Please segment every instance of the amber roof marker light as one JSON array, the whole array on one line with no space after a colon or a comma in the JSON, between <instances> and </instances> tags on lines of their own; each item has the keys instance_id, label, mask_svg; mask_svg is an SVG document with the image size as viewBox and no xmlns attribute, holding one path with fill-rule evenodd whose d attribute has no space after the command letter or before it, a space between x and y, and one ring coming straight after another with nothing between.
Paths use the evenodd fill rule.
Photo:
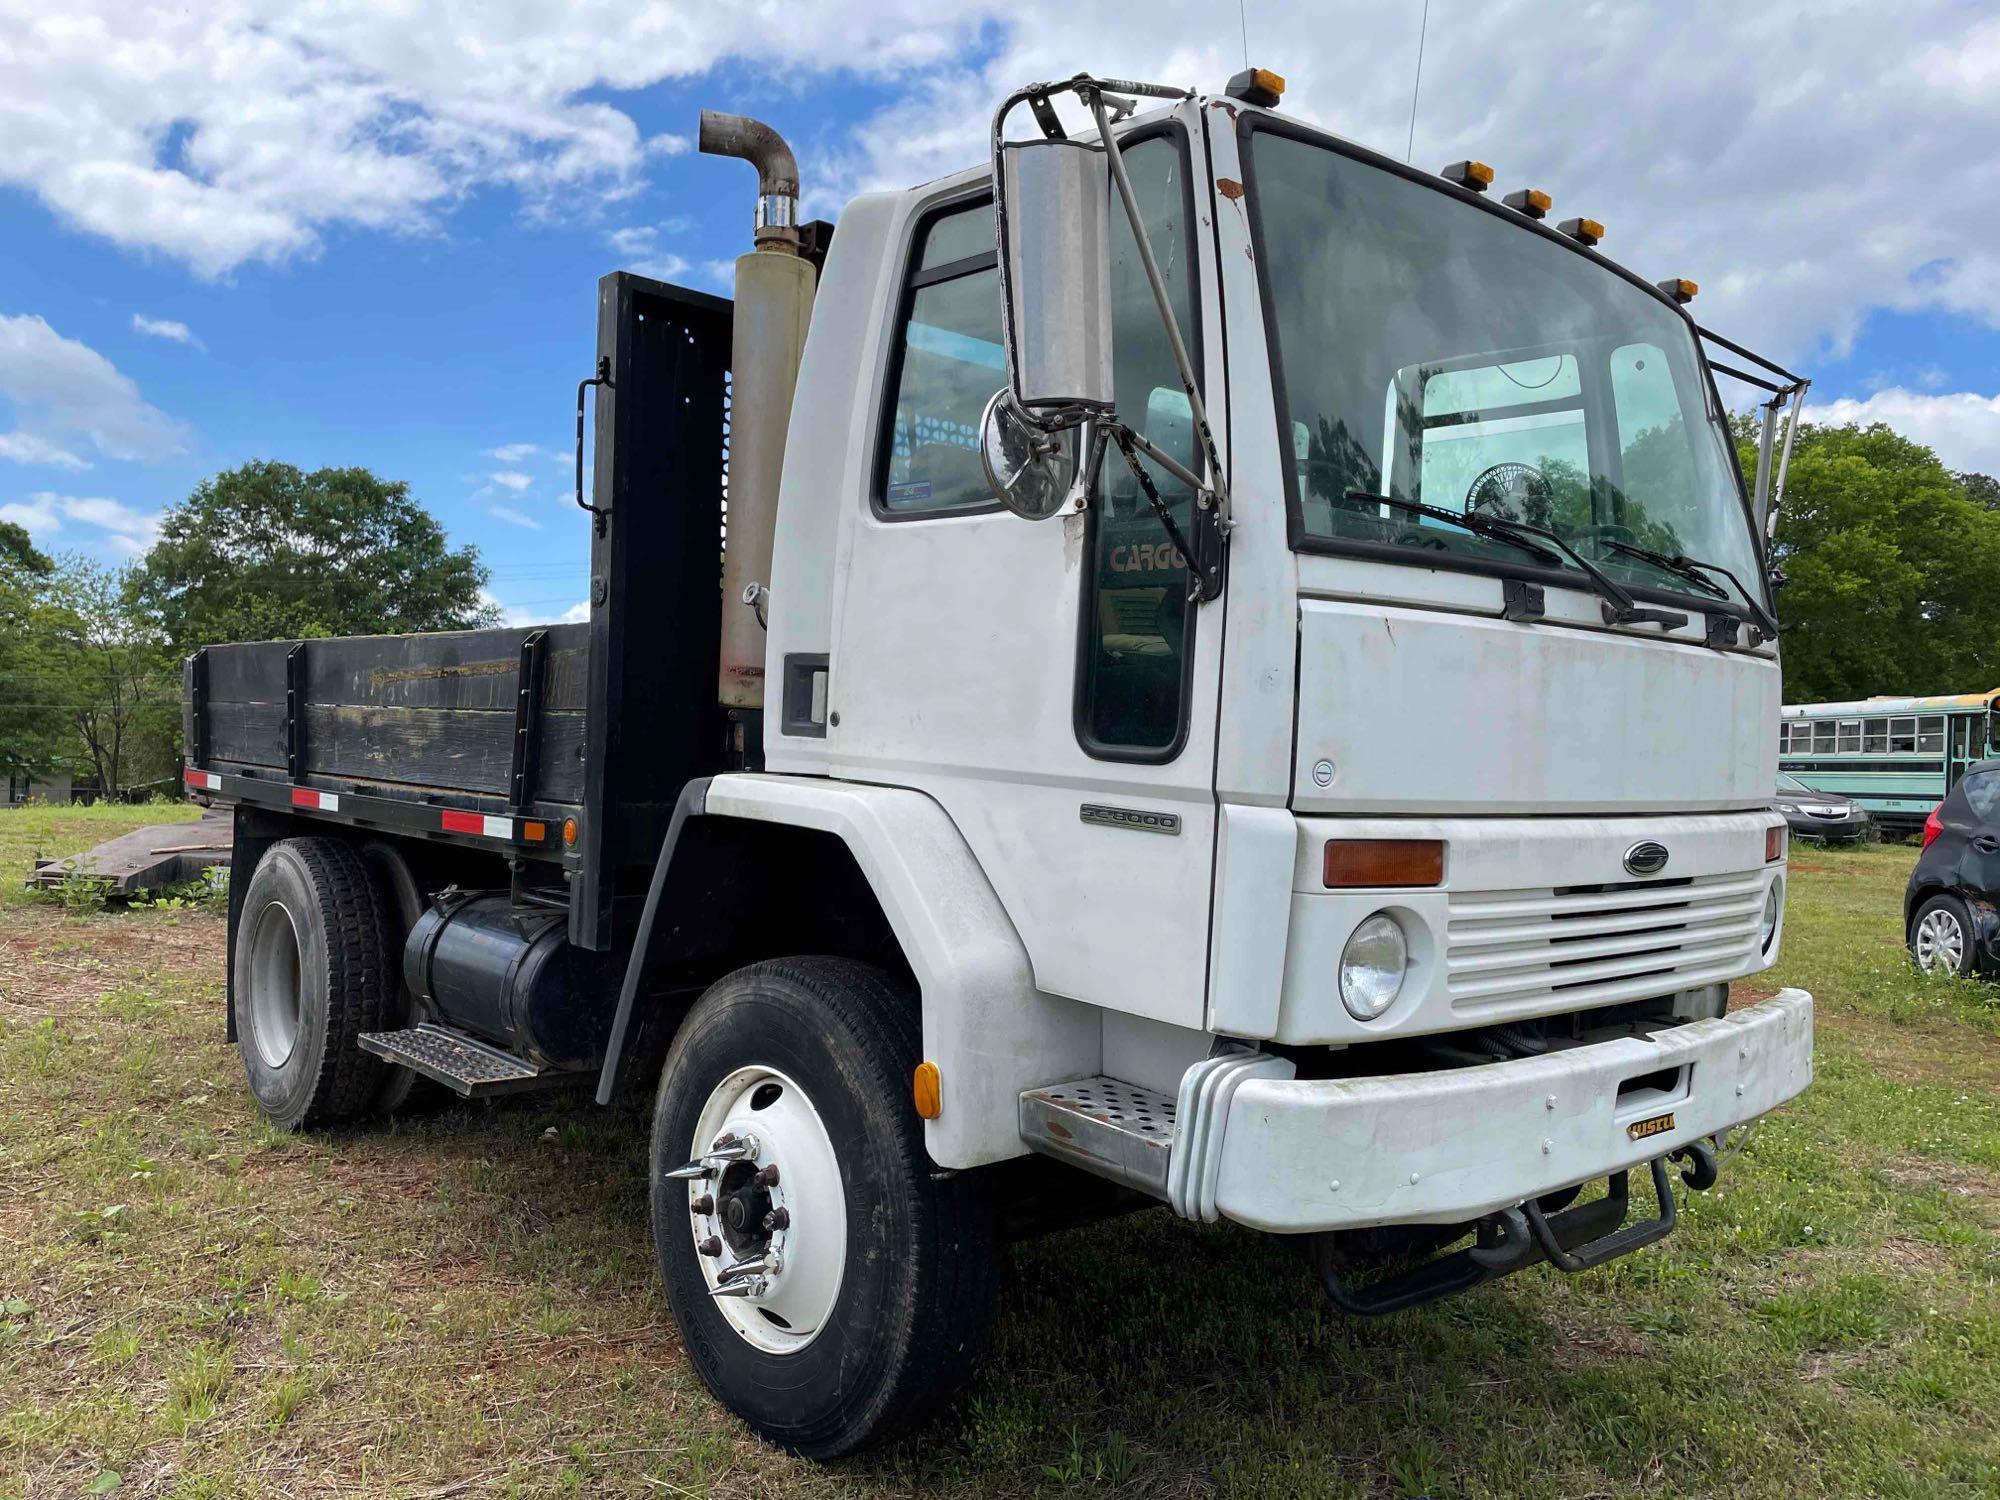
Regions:
<instances>
[{"instance_id":1,"label":"amber roof marker light","mask_svg":"<svg viewBox=\"0 0 2000 1500\"><path fill-rule=\"evenodd\" d=\"M1605 228L1601 222L1585 217L1563 220L1558 227L1559 231L1588 247L1595 247L1605 235Z\"/></svg>"},{"instance_id":2,"label":"amber roof marker light","mask_svg":"<svg viewBox=\"0 0 2000 1500\"><path fill-rule=\"evenodd\" d=\"M1656 283L1657 287L1664 292L1678 304L1683 305L1693 300L1699 292L1699 285L1689 278L1670 278Z\"/></svg>"},{"instance_id":3,"label":"amber roof marker light","mask_svg":"<svg viewBox=\"0 0 2000 1500\"><path fill-rule=\"evenodd\" d=\"M1279 104L1286 86L1285 78L1271 70L1262 68L1246 68L1231 77L1224 91L1226 96L1257 107L1274 108Z\"/></svg>"},{"instance_id":4,"label":"amber roof marker light","mask_svg":"<svg viewBox=\"0 0 2000 1500\"><path fill-rule=\"evenodd\" d=\"M1485 193L1495 180L1495 170L1486 163L1475 160L1465 160L1450 164L1441 170L1439 175L1448 181L1476 193Z\"/></svg>"},{"instance_id":5,"label":"amber roof marker light","mask_svg":"<svg viewBox=\"0 0 2000 1500\"><path fill-rule=\"evenodd\" d=\"M1529 188L1508 194L1502 201L1508 207L1534 220L1544 219L1554 204L1551 195L1541 190Z\"/></svg>"}]
</instances>

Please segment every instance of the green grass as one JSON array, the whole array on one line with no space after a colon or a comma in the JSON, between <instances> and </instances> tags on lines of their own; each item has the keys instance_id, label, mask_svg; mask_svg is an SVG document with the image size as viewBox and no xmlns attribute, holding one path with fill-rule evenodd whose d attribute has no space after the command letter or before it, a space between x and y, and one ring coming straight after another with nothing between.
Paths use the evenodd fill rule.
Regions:
<instances>
[{"instance_id":1,"label":"green grass","mask_svg":"<svg viewBox=\"0 0 2000 1500\"><path fill-rule=\"evenodd\" d=\"M1799 983L1819 996L1816 1086L1761 1128L1667 1243L1584 1278L1535 1269L1446 1304L1376 1322L1345 1321L1323 1302L1293 1246L1226 1226L1199 1228L1155 1212L1016 1249L992 1346L966 1393L922 1433L824 1469L770 1451L714 1406L685 1363L656 1287L644 1228L643 1116L549 1097L443 1111L393 1125L292 1138L258 1120L221 1027L221 918L207 909L74 913L55 903L0 899L0 1496L379 1496L1330 1495L1992 1495L2000 1483L2000 1014L1986 985L1917 979L1899 953L1900 896L1912 849L1796 850L1785 961L1745 992ZM17 884L29 860L158 816L158 810L57 814L0 812L0 881Z\"/></svg>"}]
</instances>

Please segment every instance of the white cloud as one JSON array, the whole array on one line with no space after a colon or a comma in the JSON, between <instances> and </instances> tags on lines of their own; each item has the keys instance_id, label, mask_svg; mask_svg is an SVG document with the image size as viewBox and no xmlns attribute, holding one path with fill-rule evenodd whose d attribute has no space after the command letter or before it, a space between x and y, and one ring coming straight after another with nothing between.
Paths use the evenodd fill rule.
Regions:
<instances>
[{"instance_id":1,"label":"white cloud","mask_svg":"<svg viewBox=\"0 0 2000 1500\"><path fill-rule=\"evenodd\" d=\"M190 329L186 323L169 319L155 319L136 312L132 315L131 324L133 330L143 335L180 343L198 349L205 349L205 345Z\"/></svg>"},{"instance_id":2,"label":"white cloud","mask_svg":"<svg viewBox=\"0 0 2000 1500\"><path fill-rule=\"evenodd\" d=\"M504 470L492 473L488 477L491 482L518 494L524 492L532 486L533 478L528 474L517 471Z\"/></svg>"},{"instance_id":3,"label":"white cloud","mask_svg":"<svg viewBox=\"0 0 2000 1500\"><path fill-rule=\"evenodd\" d=\"M603 97L705 72L727 58L755 56L805 69L836 66L882 77L932 61L975 37L982 18L943 22L941 0L892 0L865 13L805 1L752 7L587 0L559 7L493 4L462 13L422 6L264 0L186 7L135 7L120 0L77 0L59 7L9 6L0 23L0 181L27 189L69 224L133 249L163 253L212 278L246 263L312 254L332 227L428 233L461 198L489 185L514 189L529 214L567 218L635 191L645 164L688 151L687 133L643 135L631 117Z\"/></svg>"},{"instance_id":4,"label":"white cloud","mask_svg":"<svg viewBox=\"0 0 2000 1500\"><path fill-rule=\"evenodd\" d=\"M540 522L532 516L514 507L505 505L496 505L489 508L489 513L497 519L509 524L529 529L540 530Z\"/></svg>"},{"instance_id":5,"label":"white cloud","mask_svg":"<svg viewBox=\"0 0 2000 1500\"><path fill-rule=\"evenodd\" d=\"M678 280L689 269L690 263L685 257L663 250L660 244L661 226L636 225L613 229L605 235L605 243L620 260L620 268L663 281Z\"/></svg>"},{"instance_id":6,"label":"white cloud","mask_svg":"<svg viewBox=\"0 0 2000 1500\"><path fill-rule=\"evenodd\" d=\"M1831 424L1884 422L1900 434L1932 448L1948 468L2000 476L2000 397L1966 393L1933 394L1895 387L1872 394L1864 400L1842 399L1806 408L1807 421Z\"/></svg>"},{"instance_id":7,"label":"white cloud","mask_svg":"<svg viewBox=\"0 0 2000 1500\"><path fill-rule=\"evenodd\" d=\"M1156 0L1139 26L1128 11L1049 0L891 0L862 7L790 0L729 7L691 0L581 0L566 6L490 5L471 12L329 0L167 7L78 0L58 7L14 6L0 22L0 180L30 191L67 223L136 250L167 255L206 275L313 252L334 227L430 234L465 195L497 186L516 192L528 213L601 224L669 157L682 204L715 202L749 218L748 169L685 158L686 134L643 136L619 96L729 67L713 99L770 117L801 151L810 212L829 213L859 187L906 186L982 159L991 104L1022 81L1088 68L1215 88L1243 63L1236 29L1193 0ZM2000 154L1976 146L2000 134L2000 15L1959 0L1836 6L1696 0L1678 7L1534 5L1453 6L1429 33L1413 160L1426 168L1472 154L1499 166L1503 188L1533 183L1554 193L1559 217L1583 211L1611 226L1605 250L1650 278L1684 273L1703 283L1702 320L1790 362L1848 346L1870 309L1940 310L2000 326ZM1349 0L1260 0L1249 17L1250 52L1288 76L1290 112L1400 157L1408 129L1418 9ZM832 126L805 93L813 81L854 74L892 101L865 119ZM603 231L652 274L686 274L667 218ZM784 80L745 98L733 81L747 76Z\"/></svg>"},{"instance_id":8,"label":"white cloud","mask_svg":"<svg viewBox=\"0 0 2000 1500\"><path fill-rule=\"evenodd\" d=\"M0 433L0 459L27 464L36 464L69 469L89 468L89 463L73 453L46 439L27 432Z\"/></svg>"},{"instance_id":9,"label":"white cloud","mask_svg":"<svg viewBox=\"0 0 2000 1500\"><path fill-rule=\"evenodd\" d=\"M69 444L82 438L104 457L128 460L158 459L183 451L188 441L184 427L141 399L136 384L99 353L80 342L61 336L41 316L0 316L0 395L13 405L16 431L0 435L0 455L26 462L51 462L66 467L82 466Z\"/></svg>"},{"instance_id":10,"label":"white cloud","mask_svg":"<svg viewBox=\"0 0 2000 1500\"><path fill-rule=\"evenodd\" d=\"M482 591L481 602L500 610L503 625L520 626L562 623L579 623L589 620L590 606L587 600L571 605L559 615L552 615L546 605L510 606L489 591Z\"/></svg>"},{"instance_id":11,"label":"white cloud","mask_svg":"<svg viewBox=\"0 0 2000 1500\"><path fill-rule=\"evenodd\" d=\"M27 501L0 504L0 519L23 526L37 541L47 545L57 534L65 532L65 522L80 525L98 533L88 540L123 557L135 557L147 551L157 537L161 518L159 512L143 512L123 502L111 498L67 496L44 491L33 493Z\"/></svg>"},{"instance_id":12,"label":"white cloud","mask_svg":"<svg viewBox=\"0 0 2000 1500\"><path fill-rule=\"evenodd\" d=\"M488 450L487 455L505 464L517 464L544 451L536 444L523 442L507 444Z\"/></svg>"}]
</instances>

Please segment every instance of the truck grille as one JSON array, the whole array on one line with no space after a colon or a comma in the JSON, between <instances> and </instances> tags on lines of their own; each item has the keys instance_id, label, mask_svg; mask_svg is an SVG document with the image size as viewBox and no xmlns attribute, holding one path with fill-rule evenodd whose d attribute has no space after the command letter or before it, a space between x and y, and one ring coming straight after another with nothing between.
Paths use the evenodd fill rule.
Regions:
<instances>
[{"instance_id":1,"label":"truck grille","mask_svg":"<svg viewBox=\"0 0 2000 1500\"><path fill-rule=\"evenodd\" d=\"M1446 964L1454 1011L1472 1021L1556 1013L1649 996L1737 977L1754 967L1759 954L1765 885L1761 871L1665 880L1496 892L1454 893L1450 896Z\"/></svg>"}]
</instances>

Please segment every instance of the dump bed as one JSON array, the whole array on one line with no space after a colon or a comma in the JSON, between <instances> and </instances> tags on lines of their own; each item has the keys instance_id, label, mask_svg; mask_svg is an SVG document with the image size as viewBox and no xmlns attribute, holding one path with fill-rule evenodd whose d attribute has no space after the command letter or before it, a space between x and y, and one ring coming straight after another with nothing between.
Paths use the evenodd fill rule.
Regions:
<instances>
[{"instance_id":1,"label":"dump bed","mask_svg":"<svg viewBox=\"0 0 2000 1500\"><path fill-rule=\"evenodd\" d=\"M391 833L477 845L512 859L560 864L573 942L588 949L611 949L637 911L677 798L690 779L725 768L731 736L754 747L756 724L724 726L716 692L731 306L726 300L619 272L600 281L594 476L588 507L573 522L592 531L589 623L209 646L188 658L184 687L185 778L193 794Z\"/></svg>"}]
</instances>

